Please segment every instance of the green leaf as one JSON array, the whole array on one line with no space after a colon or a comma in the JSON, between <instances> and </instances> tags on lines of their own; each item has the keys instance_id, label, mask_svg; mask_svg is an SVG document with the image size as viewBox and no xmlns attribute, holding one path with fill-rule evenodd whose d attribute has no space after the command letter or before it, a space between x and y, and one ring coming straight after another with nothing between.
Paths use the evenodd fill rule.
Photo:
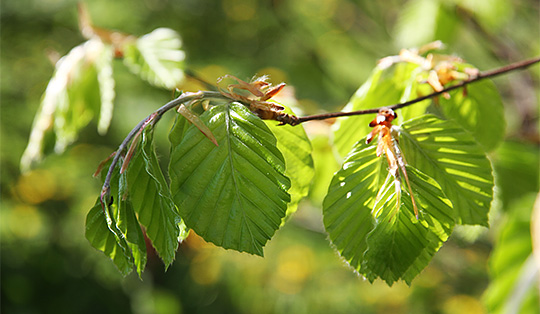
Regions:
<instances>
[{"instance_id":1,"label":"green leaf","mask_svg":"<svg viewBox=\"0 0 540 314\"><path fill-rule=\"evenodd\" d=\"M173 89L183 80L184 76L183 69L184 65L185 53L181 50L182 42L180 37L175 31L165 28L158 28L152 32L139 38L132 44L127 44L124 51L124 63L136 74L153 85L169 89Z\"/></svg>"},{"instance_id":2,"label":"green leaf","mask_svg":"<svg viewBox=\"0 0 540 314\"><path fill-rule=\"evenodd\" d=\"M426 266L451 233L454 225L451 203L446 197L436 181L412 167L407 166L407 172L420 213L419 221L416 219L410 195L406 192L404 186L400 202L401 206L396 213L397 197L395 190L396 180L386 180L381 189L386 192L374 206L373 212L377 214L375 227L368 236L367 241L368 248L364 255L364 261L361 272L366 273L366 277L372 281L378 276L391 285L400 278L410 285L412 281Z\"/></svg>"},{"instance_id":3,"label":"green leaf","mask_svg":"<svg viewBox=\"0 0 540 314\"><path fill-rule=\"evenodd\" d=\"M390 285L401 279L410 284L413 279L428 264L432 257L451 233L454 223L451 204L436 181L414 168L407 166L407 172L420 212L419 221L415 218L412 202L404 183L400 185L400 200L395 188L396 180L388 173L385 157L376 157L375 146L359 142L344 162L342 169L336 173L323 204L323 222L332 242L348 263L371 281L380 278L384 280ZM378 199L374 196L382 191ZM401 206L397 208L398 200Z\"/></svg>"},{"instance_id":4,"label":"green leaf","mask_svg":"<svg viewBox=\"0 0 540 314\"><path fill-rule=\"evenodd\" d=\"M421 72L421 68L417 65L409 63L399 63L385 69L376 66L371 76L357 91L343 110L346 112L388 106L412 99L416 97L417 83L417 77ZM356 141L368 134L371 130L368 123L375 117L370 115L360 115L339 119L335 125L334 132L334 143L338 153L344 157L351 149ZM428 100L400 110L398 114L398 121L403 121L424 113L429 104Z\"/></svg>"},{"instance_id":5,"label":"green leaf","mask_svg":"<svg viewBox=\"0 0 540 314\"><path fill-rule=\"evenodd\" d=\"M145 238L130 201L128 197L128 188L126 171L122 174L120 174L119 183L117 205L118 203L118 208L117 225L119 229L125 236L131 251L138 274L141 276L146 264L147 258L147 254Z\"/></svg>"},{"instance_id":6,"label":"green leaf","mask_svg":"<svg viewBox=\"0 0 540 314\"><path fill-rule=\"evenodd\" d=\"M191 126L184 134L181 143L173 147L169 169L173 197L187 226L191 228L206 240L222 247L263 256L263 247L279 227L285 214L290 197L287 191L292 183L285 175L285 161L277 146L276 139L264 122L254 115L242 104L232 103L212 107L201 115L201 119L213 133L219 144L217 147L203 135L195 126ZM171 135L173 139L179 137Z\"/></svg>"},{"instance_id":7,"label":"green leaf","mask_svg":"<svg viewBox=\"0 0 540 314\"><path fill-rule=\"evenodd\" d=\"M533 245L531 237L531 215L537 193L530 193L511 205L501 224L495 246L489 261L489 269L491 282L484 296L485 302L490 313L540 313L538 305L539 300L538 281L538 267L533 255Z\"/></svg>"},{"instance_id":8,"label":"green leaf","mask_svg":"<svg viewBox=\"0 0 540 314\"><path fill-rule=\"evenodd\" d=\"M185 133L189 127L190 126L186 118L180 114L178 113L176 117L175 121L169 133L168 138L171 143L171 146L174 147L178 145L182 140Z\"/></svg>"},{"instance_id":9,"label":"green leaf","mask_svg":"<svg viewBox=\"0 0 540 314\"><path fill-rule=\"evenodd\" d=\"M408 164L418 169L436 180L453 204L455 223L488 226L488 215L493 197L493 178L491 165L482 148L469 133L453 121L440 119L432 115L425 115L402 124L400 131L400 145Z\"/></svg>"},{"instance_id":10,"label":"green leaf","mask_svg":"<svg viewBox=\"0 0 540 314\"><path fill-rule=\"evenodd\" d=\"M466 92L461 89L450 93L450 100L443 97L439 99L440 105L446 117L453 119L464 128L472 133L475 138L484 148L487 151L493 150L503 139L505 132L505 128L504 109L501 98L493 82L489 80L483 80L467 86Z\"/></svg>"},{"instance_id":11,"label":"green leaf","mask_svg":"<svg viewBox=\"0 0 540 314\"><path fill-rule=\"evenodd\" d=\"M124 276L128 275L133 269L133 260L126 240L113 222L109 223L107 222L99 197L94 206L87 215L85 235L86 237L93 247L101 251L107 256L111 258L115 265L122 274Z\"/></svg>"},{"instance_id":12,"label":"green leaf","mask_svg":"<svg viewBox=\"0 0 540 314\"><path fill-rule=\"evenodd\" d=\"M287 217L296 211L300 200L307 196L315 173L312 156L312 148L311 143L302 125L295 126L285 125L279 125L274 121L265 120L266 124L277 139L277 146L279 150L283 155L286 167L285 174L291 181L291 187L288 192L292 198L288 206L287 213Z\"/></svg>"},{"instance_id":13,"label":"green leaf","mask_svg":"<svg viewBox=\"0 0 540 314\"><path fill-rule=\"evenodd\" d=\"M159 165L153 142L153 130L152 126L148 126L142 133L141 147L137 151L130 163L127 171L129 191L129 197L135 211L138 214L140 223L146 228L147 235L157 252L164 262L167 267L173 262L178 245L179 236L185 232L180 229L183 225L175 205L173 201L166 181Z\"/></svg>"}]
</instances>

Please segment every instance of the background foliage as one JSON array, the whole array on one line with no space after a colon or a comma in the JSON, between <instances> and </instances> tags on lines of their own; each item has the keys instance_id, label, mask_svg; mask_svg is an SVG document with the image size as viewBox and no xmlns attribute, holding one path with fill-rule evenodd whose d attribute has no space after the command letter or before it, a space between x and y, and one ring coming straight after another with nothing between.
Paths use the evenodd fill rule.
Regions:
<instances>
[{"instance_id":1,"label":"background foliage","mask_svg":"<svg viewBox=\"0 0 540 314\"><path fill-rule=\"evenodd\" d=\"M2 194L1 223L2 310L8 312L55 312L59 307L68 312L114 312L169 313L202 311L219 313L286 312L304 313L329 312L381 312L474 313L503 311L503 302L519 279L531 249L523 239L539 185L538 122L538 66L528 72L514 73L494 81L503 96L507 122L506 141L490 153L496 176L496 200L490 216L492 228L458 228L410 289L401 283L389 288L379 281L372 285L351 274L329 246L322 226L321 205L330 181L328 174L338 169L328 145L329 125L325 122L305 123L314 148L316 172L308 200L300 202L298 211L265 248L265 259L216 248L192 235L180 247L175 262L167 271L151 249L142 282L133 274L123 281L110 261L91 248L84 237L84 218L99 191L99 181L90 178L100 160L109 155L138 121L171 98L170 94L140 81L119 62L113 64L116 83L115 114L107 137L100 136L93 126L84 129L77 144L59 156L51 156L37 169L21 176L18 166L40 98L53 71L52 62L83 41L77 26L76 1L3 1L1 9L1 118ZM246 79L255 73L270 74L274 83L285 81L294 87L303 113L339 110L369 76L376 60L405 48L438 39L482 70L540 54L538 8L538 1L433 1L421 0L379 2L336 0L314 1L273 1L239 0L179 2L150 0L142 1L92 1L88 7L96 25L138 35L146 34L159 27L168 27L181 33L188 67L211 82L227 72ZM161 156L168 156L167 133L174 117L170 114L153 135ZM527 314L535 309L537 293L533 290L524 296ZM511 240L524 243L510 255L497 252L513 245ZM188 79L182 88L189 91L202 88L197 82Z\"/></svg>"}]
</instances>

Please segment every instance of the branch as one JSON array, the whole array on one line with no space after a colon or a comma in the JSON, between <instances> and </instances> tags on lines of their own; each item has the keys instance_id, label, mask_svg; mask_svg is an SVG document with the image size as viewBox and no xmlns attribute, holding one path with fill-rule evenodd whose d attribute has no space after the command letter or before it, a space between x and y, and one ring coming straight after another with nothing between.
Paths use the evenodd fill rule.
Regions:
<instances>
[{"instance_id":1,"label":"branch","mask_svg":"<svg viewBox=\"0 0 540 314\"><path fill-rule=\"evenodd\" d=\"M540 62L540 57L514 63L492 70L482 72L475 76L458 84L446 88L440 91L405 102L390 106L349 112L338 112L300 117L284 114L276 118L283 124L297 125L304 122L314 120L322 120L339 117L378 113L381 108L397 109L402 108L465 86L472 83L483 79L490 78L515 70L524 69L531 65ZM166 104L137 124L131 131L117 149L108 171L102 188L101 197L102 205L110 197L110 184L114 170L128 144L146 127L151 124L155 124L162 116L166 112L180 105L196 99L208 98L227 100L231 100L219 92L215 91L200 91L196 93L185 93Z\"/></svg>"},{"instance_id":2,"label":"branch","mask_svg":"<svg viewBox=\"0 0 540 314\"><path fill-rule=\"evenodd\" d=\"M336 112L300 117L293 119L284 120L283 124L297 125L306 121L319 120L323 120L333 118L369 114L378 113L380 109L386 108L391 109L397 109L409 106L427 99L433 98L447 92L463 87L467 85L484 79L498 76L512 71L524 69L536 63L540 62L540 57L539 57L517 62L495 69L482 72L475 76L458 84L446 88L440 91L436 92L405 102L383 107L347 112Z\"/></svg>"},{"instance_id":3,"label":"branch","mask_svg":"<svg viewBox=\"0 0 540 314\"><path fill-rule=\"evenodd\" d=\"M106 203L105 201L109 198L110 188L110 184L114 170L121 158L123 152L138 133L142 131L145 127L151 124L155 124L166 112L180 105L196 99L203 98L209 99L209 98L229 100L219 92L211 91L200 91L196 93L189 93L191 92L184 93L177 98L169 102L158 109L136 125L130 132L117 149L108 171L102 187L101 198L102 205Z\"/></svg>"}]
</instances>

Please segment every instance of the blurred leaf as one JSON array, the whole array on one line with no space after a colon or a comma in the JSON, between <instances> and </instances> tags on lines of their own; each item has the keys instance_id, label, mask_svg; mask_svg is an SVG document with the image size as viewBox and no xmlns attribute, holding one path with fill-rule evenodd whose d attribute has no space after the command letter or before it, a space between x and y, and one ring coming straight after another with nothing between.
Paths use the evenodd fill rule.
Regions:
<instances>
[{"instance_id":1,"label":"blurred leaf","mask_svg":"<svg viewBox=\"0 0 540 314\"><path fill-rule=\"evenodd\" d=\"M408 0L401 10L396 25L396 39L398 47L410 47L419 46L440 38L434 38L437 26L437 21L440 5L439 1L429 0Z\"/></svg>"},{"instance_id":2,"label":"blurred leaf","mask_svg":"<svg viewBox=\"0 0 540 314\"><path fill-rule=\"evenodd\" d=\"M491 165L483 150L469 133L454 122L449 120L441 120L432 115L425 115L402 124L400 132L400 145L408 164L416 168L436 180L453 204L455 220L457 224L488 225L488 214L493 197L493 179Z\"/></svg>"},{"instance_id":3,"label":"blurred leaf","mask_svg":"<svg viewBox=\"0 0 540 314\"><path fill-rule=\"evenodd\" d=\"M503 208L506 209L511 202L519 199L529 193L533 193L540 190L539 182L540 168L540 152L537 145L517 142L508 142L504 141L497 149L493 159L497 186L500 190L500 195L503 202Z\"/></svg>"},{"instance_id":4,"label":"blurred leaf","mask_svg":"<svg viewBox=\"0 0 540 314\"><path fill-rule=\"evenodd\" d=\"M105 76L112 60L112 51L110 47L103 45L99 40L91 40L73 49L57 63L55 73L51 79L44 94L41 106L36 116L27 149L21 159L21 169L28 170L32 163L39 161L43 156L46 147L54 145L56 153L62 153L66 146L76 140L79 132L94 116L100 112L100 102L104 113L112 110L112 101L114 97L114 82L111 77L105 81ZM99 81L103 78L104 82Z\"/></svg>"},{"instance_id":5,"label":"blurred leaf","mask_svg":"<svg viewBox=\"0 0 540 314\"><path fill-rule=\"evenodd\" d=\"M411 63L399 63L383 70L380 66L375 68L370 78L359 88L346 106L343 111L353 111L388 106L409 100L417 97L416 91L417 81L417 77L421 70L419 66ZM369 123L374 117L370 115L362 115L339 119L335 125L334 138L334 143L337 150L341 156L345 156L353 146L356 141L368 134L371 130ZM401 109L398 114L399 121L404 121L424 113L429 101L426 101Z\"/></svg>"},{"instance_id":6,"label":"blurred leaf","mask_svg":"<svg viewBox=\"0 0 540 314\"><path fill-rule=\"evenodd\" d=\"M152 32L137 39L135 42L126 44L124 48L124 63L136 74L153 85L173 90L183 79L184 75L183 71L185 55L184 51L180 49L182 45L181 37L173 30L166 28L158 28Z\"/></svg>"},{"instance_id":7,"label":"blurred leaf","mask_svg":"<svg viewBox=\"0 0 540 314\"><path fill-rule=\"evenodd\" d=\"M80 130L87 125L92 118L99 113L101 104L104 116L101 129L105 126L107 111L111 111L114 84L111 79L107 69L110 69L112 58L112 49L94 38L72 49L69 53L57 62L55 72L47 87L33 125L28 145L21 159L21 169L28 170L32 164L41 160L46 152L46 147L54 146L56 153L62 153L68 145L75 141ZM100 79L104 80L101 84Z\"/></svg>"},{"instance_id":8,"label":"blurred leaf","mask_svg":"<svg viewBox=\"0 0 540 314\"><path fill-rule=\"evenodd\" d=\"M133 260L127 243L121 232L117 228L114 222L108 223L104 215L104 214L99 197L94 206L87 215L85 236L93 247L101 251L112 260L123 276L129 275L133 268ZM108 226L112 226L112 228L116 232L113 232Z\"/></svg>"},{"instance_id":9,"label":"blurred leaf","mask_svg":"<svg viewBox=\"0 0 540 314\"><path fill-rule=\"evenodd\" d=\"M152 126L148 126L142 133L141 147L137 151L128 168L129 197L135 211L139 215L139 220L146 229L147 235L157 252L164 262L167 267L173 262L178 244L179 237L183 230L179 230L183 225L169 190L164 176L159 166L153 142L153 130Z\"/></svg>"},{"instance_id":10,"label":"blurred leaf","mask_svg":"<svg viewBox=\"0 0 540 314\"><path fill-rule=\"evenodd\" d=\"M492 150L502 141L505 131L505 127L504 110L501 98L493 82L489 80L483 80L467 86L466 95L462 89L450 93L450 99L440 98L439 101L445 116L454 120L467 130L471 132L477 141L488 151Z\"/></svg>"},{"instance_id":11,"label":"blurred leaf","mask_svg":"<svg viewBox=\"0 0 540 314\"><path fill-rule=\"evenodd\" d=\"M199 117L209 127L220 145L215 147L195 126L190 126L177 146L173 147L169 169L173 197L187 226L191 228L205 239L222 247L263 256L263 247L279 227L285 214L290 197L287 192L291 184L289 179L284 176L286 162L277 147L276 138L264 123L244 106L236 102L224 105L214 106ZM170 136L174 139L179 137L175 135Z\"/></svg>"},{"instance_id":12,"label":"blurred leaf","mask_svg":"<svg viewBox=\"0 0 540 314\"><path fill-rule=\"evenodd\" d=\"M113 48L109 46L106 46L103 53L96 59L95 64L99 86L101 104L98 125L98 131L102 136L106 133L112 119L113 113L115 93L114 89L115 85L112 63L113 59Z\"/></svg>"},{"instance_id":13,"label":"blurred leaf","mask_svg":"<svg viewBox=\"0 0 540 314\"><path fill-rule=\"evenodd\" d=\"M493 34L501 30L514 15L514 7L511 1L501 0L477 1L454 0L458 5L470 11L476 21L483 26L483 28Z\"/></svg>"},{"instance_id":14,"label":"blurred leaf","mask_svg":"<svg viewBox=\"0 0 540 314\"><path fill-rule=\"evenodd\" d=\"M118 207L117 226L125 236L131 251L138 274L141 276L147 261L147 254L145 238L132 206L130 199L128 197L128 185L126 171L122 175L120 173L117 204L118 202Z\"/></svg>"},{"instance_id":15,"label":"blurred leaf","mask_svg":"<svg viewBox=\"0 0 540 314\"><path fill-rule=\"evenodd\" d=\"M312 185L309 191L309 198L316 204L321 204L327 192L334 173L340 168L331 145L330 140L327 134L319 134L311 137L311 141L313 149L312 157L314 161L315 173ZM322 127L328 128L327 124Z\"/></svg>"},{"instance_id":16,"label":"blurred leaf","mask_svg":"<svg viewBox=\"0 0 540 314\"><path fill-rule=\"evenodd\" d=\"M484 296L485 301L490 313L540 313L538 292L538 282L539 270L532 254L531 225L531 215L537 193L532 193L512 204L500 228L494 250L490 259L490 273L492 280Z\"/></svg>"},{"instance_id":17,"label":"blurred leaf","mask_svg":"<svg viewBox=\"0 0 540 314\"><path fill-rule=\"evenodd\" d=\"M301 199L308 195L310 186L314 175L314 168L312 156L312 148L311 143L302 125L295 126L285 125L278 125L276 121L271 121L265 120L266 124L277 139L277 147L284 157L286 167L285 174L291 181L291 187L288 191L292 199L288 205L286 218L297 210L297 206Z\"/></svg>"}]
</instances>

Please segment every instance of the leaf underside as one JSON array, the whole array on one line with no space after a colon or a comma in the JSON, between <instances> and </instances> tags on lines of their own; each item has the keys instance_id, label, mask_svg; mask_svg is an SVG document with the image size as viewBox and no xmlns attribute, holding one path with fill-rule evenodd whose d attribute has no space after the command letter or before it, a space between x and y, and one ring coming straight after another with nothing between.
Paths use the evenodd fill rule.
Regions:
<instances>
[{"instance_id":1,"label":"leaf underside","mask_svg":"<svg viewBox=\"0 0 540 314\"><path fill-rule=\"evenodd\" d=\"M463 223L487 225L487 214L492 197L493 181L490 164L482 150L469 133L453 122L441 120L430 114L404 123L400 130L399 144L403 155L408 164L406 168L414 196L420 212L419 219L415 217L411 199L405 183L397 180L388 173L385 156L376 157L376 145L366 145L363 140L357 143L344 162L342 169L335 174L323 204L324 224L332 242L338 251L352 267L371 281L381 278L390 285L397 280L403 280L409 284L427 265L435 253L451 233L455 223ZM401 192L396 194L396 183Z\"/></svg>"},{"instance_id":2,"label":"leaf underside","mask_svg":"<svg viewBox=\"0 0 540 314\"><path fill-rule=\"evenodd\" d=\"M263 256L263 247L279 227L285 214L290 197L287 191L292 183L284 174L285 170L284 158L276 146L276 139L264 122L254 115L243 105L236 103L231 103L226 105L214 106L200 116L201 121L206 124L214 135L219 145L215 145L210 141L193 125L183 132L183 128L174 128L169 138L179 143L173 146L169 168L172 195L187 226L192 229L206 240L222 247ZM180 136L173 134L176 130L184 134Z\"/></svg>"}]
</instances>

